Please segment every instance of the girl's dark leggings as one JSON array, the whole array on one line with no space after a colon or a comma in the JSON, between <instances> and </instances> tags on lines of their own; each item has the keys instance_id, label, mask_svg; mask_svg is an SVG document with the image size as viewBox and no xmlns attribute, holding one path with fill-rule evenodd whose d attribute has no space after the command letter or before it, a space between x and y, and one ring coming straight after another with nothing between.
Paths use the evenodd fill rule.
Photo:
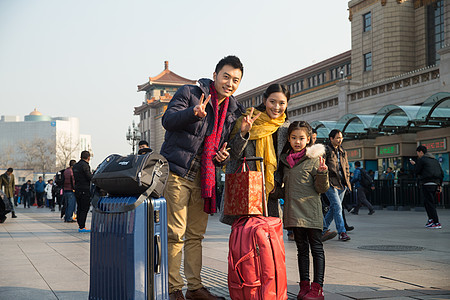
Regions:
<instances>
[{"instance_id":1,"label":"girl's dark leggings","mask_svg":"<svg viewBox=\"0 0 450 300\"><path fill-rule=\"evenodd\" d=\"M314 277L314 281L322 286L323 284L325 268L325 258L322 241L321 242L322 232L320 229L316 229L296 227L297 228L293 228L294 236L297 247L298 255L298 265L300 277L300 281L310 281L309 270L310 263L309 256L309 250L311 247L311 252L313 259Z\"/></svg>"}]
</instances>

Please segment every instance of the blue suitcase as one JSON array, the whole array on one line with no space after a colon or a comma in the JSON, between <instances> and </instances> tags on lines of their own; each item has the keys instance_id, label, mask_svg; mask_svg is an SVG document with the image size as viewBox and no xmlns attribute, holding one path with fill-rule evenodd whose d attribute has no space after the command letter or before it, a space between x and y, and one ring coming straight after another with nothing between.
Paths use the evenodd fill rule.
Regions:
<instances>
[{"instance_id":1,"label":"blue suitcase","mask_svg":"<svg viewBox=\"0 0 450 300\"><path fill-rule=\"evenodd\" d=\"M155 199L142 195L138 197L101 197L95 204L92 218L90 252L90 282L89 299L118 299L140 299L165 300L169 298L168 291L167 219L166 200L163 198Z\"/></svg>"}]
</instances>

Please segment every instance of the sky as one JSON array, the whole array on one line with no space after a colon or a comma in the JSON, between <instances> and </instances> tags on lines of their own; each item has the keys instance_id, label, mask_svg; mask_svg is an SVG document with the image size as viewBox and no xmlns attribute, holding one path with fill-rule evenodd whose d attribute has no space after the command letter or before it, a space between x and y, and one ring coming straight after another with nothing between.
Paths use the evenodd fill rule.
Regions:
<instances>
[{"instance_id":1,"label":"sky","mask_svg":"<svg viewBox=\"0 0 450 300\"><path fill-rule=\"evenodd\" d=\"M137 92L137 85L142 84L163 71L165 60L169 61L169 69L179 75L194 80L205 77L211 78L216 64L223 57L232 54L240 58L244 66L244 75L236 95L351 49L351 24L348 18L348 0L302 1L298 0L258 1L143 0L27 0L0 0L0 115L17 115L22 118L36 108L43 114L53 117L76 117L80 119L80 133L91 135L94 155L90 166L94 168L108 155L114 153L125 155L131 153L131 147L126 138L126 133L133 120L139 121L138 117L133 115L134 107L140 106L144 100L144 92Z\"/></svg>"}]
</instances>

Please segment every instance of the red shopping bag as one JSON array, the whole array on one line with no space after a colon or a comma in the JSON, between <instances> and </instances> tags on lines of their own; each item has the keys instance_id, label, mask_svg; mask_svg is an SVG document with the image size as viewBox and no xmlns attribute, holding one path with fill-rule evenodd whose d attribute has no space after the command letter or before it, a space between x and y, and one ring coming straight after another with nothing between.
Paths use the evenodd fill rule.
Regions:
<instances>
[{"instance_id":1,"label":"red shopping bag","mask_svg":"<svg viewBox=\"0 0 450 300\"><path fill-rule=\"evenodd\" d=\"M262 202L264 189L262 172L254 171L246 171L246 162L244 158L240 173L226 174L225 183L224 215L263 215L263 206Z\"/></svg>"}]
</instances>

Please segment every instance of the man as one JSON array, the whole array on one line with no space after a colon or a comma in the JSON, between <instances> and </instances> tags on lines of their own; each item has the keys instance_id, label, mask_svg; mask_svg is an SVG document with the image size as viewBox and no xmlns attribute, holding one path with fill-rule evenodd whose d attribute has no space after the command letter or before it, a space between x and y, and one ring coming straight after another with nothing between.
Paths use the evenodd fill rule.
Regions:
<instances>
[{"instance_id":1,"label":"man","mask_svg":"<svg viewBox=\"0 0 450 300\"><path fill-rule=\"evenodd\" d=\"M138 147L139 149L138 154L141 155L148 153L151 153L153 151L149 146L148 142L143 140L139 142Z\"/></svg>"},{"instance_id":2,"label":"man","mask_svg":"<svg viewBox=\"0 0 450 300\"><path fill-rule=\"evenodd\" d=\"M39 176L38 181L36 181L35 185L35 189L37 201L37 206L38 208L42 208L44 207L44 203L43 201L45 193L45 183L43 180L42 176Z\"/></svg>"},{"instance_id":3,"label":"man","mask_svg":"<svg viewBox=\"0 0 450 300\"><path fill-rule=\"evenodd\" d=\"M77 220L79 228L78 232L90 232L90 230L85 227L86 218L89 211L90 205L90 188L91 184L92 174L89 164L90 159L90 155L89 151L81 151L81 159L73 167L73 173L75 181L75 195L77 203Z\"/></svg>"},{"instance_id":4,"label":"man","mask_svg":"<svg viewBox=\"0 0 450 300\"><path fill-rule=\"evenodd\" d=\"M13 174L13 168L8 168L6 172L0 176L0 189L4 188L4 192L6 196L6 198L9 203L12 216L12 218L17 218L17 216L15 213L14 203L15 183L15 178Z\"/></svg>"},{"instance_id":5,"label":"man","mask_svg":"<svg viewBox=\"0 0 450 300\"><path fill-rule=\"evenodd\" d=\"M76 222L73 219L73 215L75 208L76 204L75 191L75 180L73 172L73 167L77 162L74 160L70 160L68 168L64 170L63 175L64 179L62 189L63 187L63 206L61 212L61 219L64 215L64 221L70 223Z\"/></svg>"},{"instance_id":6,"label":"man","mask_svg":"<svg viewBox=\"0 0 450 300\"><path fill-rule=\"evenodd\" d=\"M34 192L34 188L32 184L31 185L31 180L28 180L27 182L22 185L20 192L24 206L24 208L30 208L30 202L32 198L32 196Z\"/></svg>"},{"instance_id":7,"label":"man","mask_svg":"<svg viewBox=\"0 0 450 300\"><path fill-rule=\"evenodd\" d=\"M185 299L225 299L213 295L202 286L200 274L202 266L202 240L207 227L208 213L216 212L215 203L215 164L222 165L229 155L226 144L234 123L244 112L242 106L232 96L240 84L243 73L243 65L236 56L227 56L218 63L213 74L213 81L206 79L200 79L197 85L187 85L180 88L170 102L162 120L162 125L166 130L165 139L160 152L169 162L170 171L164 194L167 201L168 211L169 285L169 300L185 300L182 290L184 284L180 272L183 245L184 247L184 272L186 276L188 288Z\"/></svg>"},{"instance_id":8,"label":"man","mask_svg":"<svg viewBox=\"0 0 450 300\"><path fill-rule=\"evenodd\" d=\"M388 167L386 171L385 178L385 179L394 180L395 176L395 175L392 168L390 167Z\"/></svg>"},{"instance_id":9,"label":"man","mask_svg":"<svg viewBox=\"0 0 450 300\"><path fill-rule=\"evenodd\" d=\"M442 169L438 161L431 154L427 153L427 148L422 145L417 147L416 151L418 158L417 163L410 159L411 164L415 167L415 173L419 179L419 183L423 192L424 200L424 204L428 217L428 221L425 227L430 228L441 229L442 227L439 220L435 205L436 197L436 191L440 192L444 174Z\"/></svg>"},{"instance_id":10,"label":"man","mask_svg":"<svg viewBox=\"0 0 450 300\"><path fill-rule=\"evenodd\" d=\"M347 189L351 190L349 166L346 152L342 147L343 136L341 131L337 129L333 129L329 135L329 142L326 147L326 152L325 157L329 172L329 178L330 186L329 190L325 193L330 203L330 208L324 218L323 235L322 240L325 241L336 236L336 232L332 232L328 229L334 218L334 220L339 236L339 240L344 241L350 240L350 238L347 234L343 218L342 207L342 203Z\"/></svg>"},{"instance_id":11,"label":"man","mask_svg":"<svg viewBox=\"0 0 450 300\"><path fill-rule=\"evenodd\" d=\"M317 131L316 129L312 129L311 141L311 145L315 144L317 139Z\"/></svg>"},{"instance_id":12,"label":"man","mask_svg":"<svg viewBox=\"0 0 450 300\"><path fill-rule=\"evenodd\" d=\"M375 212L371 203L368 201L366 196L369 191L368 189L374 189L374 186L364 186L363 182L363 178L365 170L361 167L361 163L358 161L356 161L355 164L356 169L355 169L353 177L350 182L352 183L356 189L357 197L357 205L349 212L353 214L358 215L360 207L364 204L369 210L369 215L371 215Z\"/></svg>"}]
</instances>

